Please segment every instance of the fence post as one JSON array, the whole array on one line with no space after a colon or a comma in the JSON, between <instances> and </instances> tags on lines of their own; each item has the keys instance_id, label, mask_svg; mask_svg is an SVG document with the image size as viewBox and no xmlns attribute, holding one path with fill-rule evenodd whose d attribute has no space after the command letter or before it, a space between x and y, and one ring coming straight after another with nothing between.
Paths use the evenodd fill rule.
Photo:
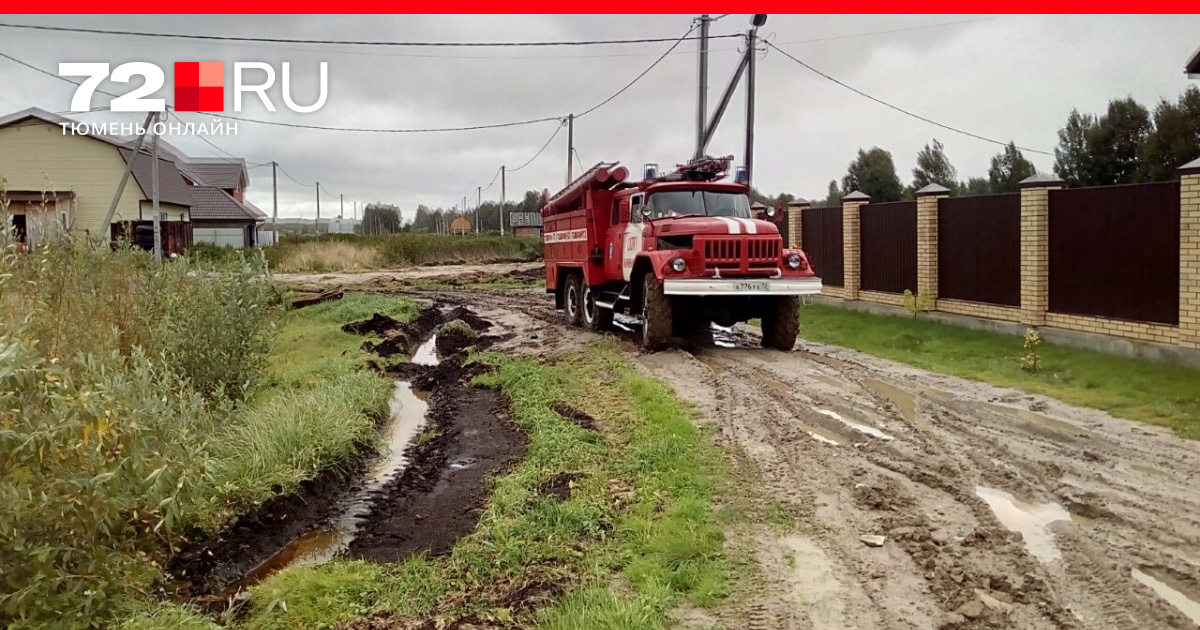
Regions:
<instances>
[{"instance_id":1,"label":"fence post","mask_svg":"<svg viewBox=\"0 0 1200 630\"><path fill-rule=\"evenodd\" d=\"M859 300L860 282L860 263L861 259L860 242L860 208L870 202L870 197L864 193L856 190L843 197L842 201L843 207L842 217L843 225L843 248L844 300Z\"/></svg>"},{"instance_id":2,"label":"fence post","mask_svg":"<svg viewBox=\"0 0 1200 630\"><path fill-rule=\"evenodd\" d=\"M935 309L938 296L938 211L940 199L947 198L950 193L950 189L935 183L931 183L916 192L917 200L917 273L918 279L917 294L928 300L928 308Z\"/></svg>"},{"instance_id":3,"label":"fence post","mask_svg":"<svg viewBox=\"0 0 1200 630\"><path fill-rule=\"evenodd\" d=\"M786 210L788 217L788 233L786 236L789 248L803 249L802 215L804 210L810 207L811 203L806 200L798 198L788 203Z\"/></svg>"},{"instance_id":4,"label":"fence post","mask_svg":"<svg viewBox=\"0 0 1200 630\"><path fill-rule=\"evenodd\" d=\"M1021 206L1021 323L1030 326L1040 326L1045 325L1049 294L1048 284L1049 260L1049 191L1063 188L1063 181L1053 175L1038 173L1020 182Z\"/></svg>"},{"instance_id":5,"label":"fence post","mask_svg":"<svg viewBox=\"0 0 1200 630\"><path fill-rule=\"evenodd\" d=\"M1180 307L1179 320L1180 344L1186 347L1200 349L1200 158L1180 167L1181 181L1180 192Z\"/></svg>"}]
</instances>

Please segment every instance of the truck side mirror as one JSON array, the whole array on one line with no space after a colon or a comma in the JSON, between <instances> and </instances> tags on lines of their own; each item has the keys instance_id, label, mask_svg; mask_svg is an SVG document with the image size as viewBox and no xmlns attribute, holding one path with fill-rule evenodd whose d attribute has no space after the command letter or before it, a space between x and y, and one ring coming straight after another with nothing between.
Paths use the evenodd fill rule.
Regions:
<instances>
[{"instance_id":1,"label":"truck side mirror","mask_svg":"<svg viewBox=\"0 0 1200 630\"><path fill-rule=\"evenodd\" d=\"M647 205L643 205L640 209L640 213L643 218L647 220L652 219L652 208Z\"/></svg>"}]
</instances>

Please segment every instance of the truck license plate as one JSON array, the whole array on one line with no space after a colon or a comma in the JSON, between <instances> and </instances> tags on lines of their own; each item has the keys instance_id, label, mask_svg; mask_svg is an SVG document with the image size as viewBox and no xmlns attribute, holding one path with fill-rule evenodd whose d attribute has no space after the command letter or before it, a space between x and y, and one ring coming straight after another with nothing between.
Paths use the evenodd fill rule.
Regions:
<instances>
[{"instance_id":1,"label":"truck license plate","mask_svg":"<svg viewBox=\"0 0 1200 630\"><path fill-rule=\"evenodd\" d=\"M736 282L734 285L734 291L760 291L765 292L769 290L768 282Z\"/></svg>"}]
</instances>

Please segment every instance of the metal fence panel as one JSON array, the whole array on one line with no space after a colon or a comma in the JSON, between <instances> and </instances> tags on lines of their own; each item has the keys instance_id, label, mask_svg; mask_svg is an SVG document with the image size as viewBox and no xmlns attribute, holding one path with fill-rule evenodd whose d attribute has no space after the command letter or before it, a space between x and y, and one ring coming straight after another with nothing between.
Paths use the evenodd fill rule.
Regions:
<instances>
[{"instance_id":1,"label":"metal fence panel","mask_svg":"<svg viewBox=\"0 0 1200 630\"><path fill-rule=\"evenodd\" d=\"M801 226L802 248L817 276L821 277L823 286L844 287L843 227L842 222L842 207L834 207L809 208L803 211Z\"/></svg>"},{"instance_id":2,"label":"metal fence panel","mask_svg":"<svg viewBox=\"0 0 1200 630\"><path fill-rule=\"evenodd\" d=\"M894 293L902 293L906 290L917 291L917 203L913 201L869 204L860 207L861 285L861 290Z\"/></svg>"},{"instance_id":3,"label":"metal fence panel","mask_svg":"<svg viewBox=\"0 0 1200 630\"><path fill-rule=\"evenodd\" d=\"M1179 316L1180 248L1180 184L1176 182L1049 191L1049 311L1058 313L1094 316L1177 325Z\"/></svg>"},{"instance_id":4,"label":"metal fence panel","mask_svg":"<svg viewBox=\"0 0 1200 630\"><path fill-rule=\"evenodd\" d=\"M938 297L1016 307L1020 307L1021 252L1020 193L940 199L938 210Z\"/></svg>"}]
</instances>

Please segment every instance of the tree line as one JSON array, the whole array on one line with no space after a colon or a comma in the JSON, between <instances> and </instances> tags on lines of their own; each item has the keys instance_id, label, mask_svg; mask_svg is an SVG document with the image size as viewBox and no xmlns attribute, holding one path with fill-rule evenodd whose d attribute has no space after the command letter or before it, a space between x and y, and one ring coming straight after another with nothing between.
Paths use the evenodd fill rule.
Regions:
<instances>
[{"instance_id":1,"label":"tree line","mask_svg":"<svg viewBox=\"0 0 1200 630\"><path fill-rule=\"evenodd\" d=\"M452 221L458 217L464 217L470 222L473 232L500 232L500 202L486 201L476 208L463 211L456 207L446 208L441 207L433 208L423 205L417 207L411 220L405 222L400 208L394 205L378 203L369 204L365 207L361 229L363 234L389 234L402 232L421 233L449 233ZM506 221L513 212L540 212L541 202L541 192L527 190L520 201L507 201L504 206L504 214ZM505 233L511 229L506 224Z\"/></svg>"},{"instance_id":2,"label":"tree line","mask_svg":"<svg viewBox=\"0 0 1200 630\"><path fill-rule=\"evenodd\" d=\"M1200 88L1189 86L1174 103L1162 98L1153 112L1130 97L1111 100L1104 114L1085 114L1073 109L1058 136L1053 172L1070 187L1111 185L1174 180L1179 167L1200 157ZM1012 142L991 158L987 176L959 179L957 170L946 156L942 143L935 139L918 152L910 183L904 184L898 175L891 153L881 148L860 149L840 181L830 180L825 199L814 202L818 205L839 205L844 195L857 189L879 202L915 199L915 192L931 183L947 187L955 197L1018 192L1020 181L1036 173L1036 168Z\"/></svg>"}]
</instances>

